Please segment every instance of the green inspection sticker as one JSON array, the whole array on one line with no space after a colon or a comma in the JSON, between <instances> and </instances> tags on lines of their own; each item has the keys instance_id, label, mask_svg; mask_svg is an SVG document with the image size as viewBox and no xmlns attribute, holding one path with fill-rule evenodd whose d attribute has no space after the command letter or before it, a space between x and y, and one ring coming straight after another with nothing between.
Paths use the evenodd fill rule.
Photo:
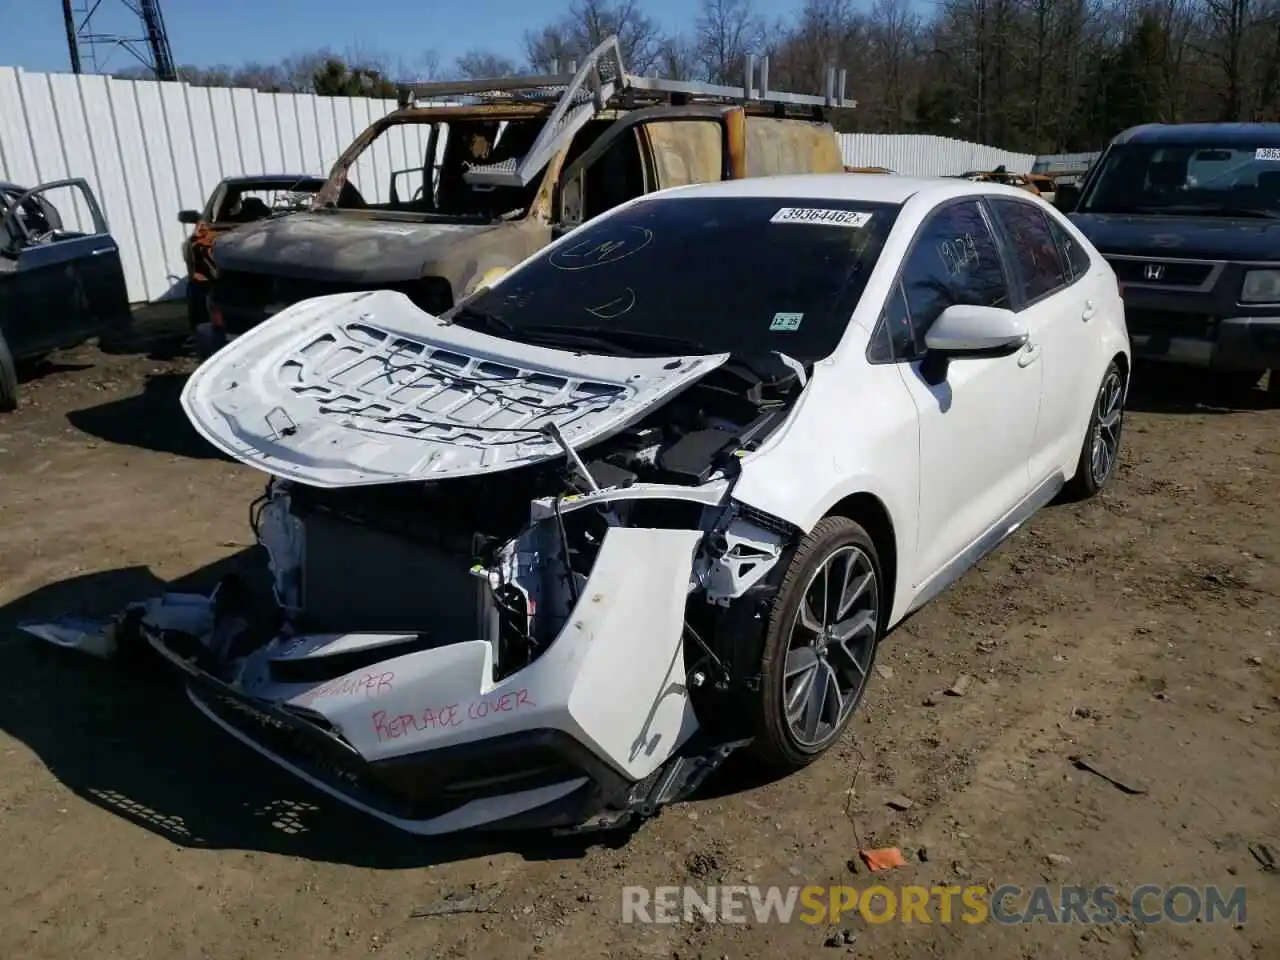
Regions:
<instances>
[{"instance_id":1,"label":"green inspection sticker","mask_svg":"<svg viewBox=\"0 0 1280 960\"><path fill-rule=\"evenodd\" d=\"M769 331L794 331L799 329L803 317L803 313L780 312L775 314L769 327Z\"/></svg>"}]
</instances>

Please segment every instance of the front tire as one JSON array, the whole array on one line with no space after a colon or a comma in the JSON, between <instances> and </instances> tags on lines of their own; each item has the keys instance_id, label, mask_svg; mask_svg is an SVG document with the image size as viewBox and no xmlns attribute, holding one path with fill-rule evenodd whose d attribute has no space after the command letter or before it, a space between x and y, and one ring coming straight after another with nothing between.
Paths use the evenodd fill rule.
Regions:
<instances>
[{"instance_id":1,"label":"front tire","mask_svg":"<svg viewBox=\"0 0 1280 960\"><path fill-rule=\"evenodd\" d=\"M1125 377L1118 363L1113 360L1107 368L1095 400L1074 476L1068 486L1068 492L1072 499L1083 500L1095 496L1103 489L1113 476L1120 452L1123 423L1125 388Z\"/></svg>"},{"instance_id":2,"label":"front tire","mask_svg":"<svg viewBox=\"0 0 1280 960\"><path fill-rule=\"evenodd\" d=\"M754 702L756 736L751 749L759 762L782 775L804 768L824 753L841 737L865 691L886 617L880 563L874 543L863 527L846 517L830 516L819 522L794 551L771 612L762 655L760 691Z\"/></svg>"}]
</instances>

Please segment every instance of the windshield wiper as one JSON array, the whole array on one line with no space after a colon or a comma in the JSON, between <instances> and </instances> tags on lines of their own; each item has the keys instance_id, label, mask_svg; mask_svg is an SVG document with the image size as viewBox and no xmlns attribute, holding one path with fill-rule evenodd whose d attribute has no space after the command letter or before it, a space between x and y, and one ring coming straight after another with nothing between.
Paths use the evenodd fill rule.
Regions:
<instances>
[{"instance_id":1,"label":"windshield wiper","mask_svg":"<svg viewBox=\"0 0 1280 960\"><path fill-rule=\"evenodd\" d=\"M471 305L463 305L456 310L453 315L443 322L452 324L463 318L478 321L481 327L488 332L496 332L504 336L511 336L516 332L511 324L500 316ZM471 327L467 324L458 324L464 326Z\"/></svg>"}]
</instances>

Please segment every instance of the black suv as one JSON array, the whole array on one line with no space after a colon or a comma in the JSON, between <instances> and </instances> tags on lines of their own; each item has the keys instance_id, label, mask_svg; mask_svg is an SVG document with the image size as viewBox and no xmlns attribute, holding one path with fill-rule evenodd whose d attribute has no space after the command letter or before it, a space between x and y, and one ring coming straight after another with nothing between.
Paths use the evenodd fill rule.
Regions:
<instances>
[{"instance_id":1,"label":"black suv","mask_svg":"<svg viewBox=\"0 0 1280 960\"><path fill-rule=\"evenodd\" d=\"M1065 187L1057 201L1112 265L1122 289L1135 356L1204 367L1220 375L1224 383L1253 387L1264 371L1280 369L1280 124L1256 123L1141 125L1118 134L1095 163L1078 192ZM1280 399L1280 372L1270 376L1270 395Z\"/></svg>"}]
</instances>

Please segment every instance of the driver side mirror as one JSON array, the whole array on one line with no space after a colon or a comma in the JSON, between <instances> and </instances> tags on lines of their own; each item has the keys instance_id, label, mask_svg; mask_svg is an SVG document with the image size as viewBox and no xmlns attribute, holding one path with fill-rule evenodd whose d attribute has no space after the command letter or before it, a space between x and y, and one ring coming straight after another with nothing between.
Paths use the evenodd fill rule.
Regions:
<instances>
[{"instance_id":1,"label":"driver side mirror","mask_svg":"<svg viewBox=\"0 0 1280 960\"><path fill-rule=\"evenodd\" d=\"M1080 198L1080 187L1076 184L1057 184L1055 188L1053 205L1064 213L1071 213L1077 208Z\"/></svg>"},{"instance_id":2,"label":"driver side mirror","mask_svg":"<svg viewBox=\"0 0 1280 960\"><path fill-rule=\"evenodd\" d=\"M199 223L201 216L199 211L193 210L181 210L178 215L179 222L186 225L194 225Z\"/></svg>"},{"instance_id":3,"label":"driver side mirror","mask_svg":"<svg viewBox=\"0 0 1280 960\"><path fill-rule=\"evenodd\" d=\"M1029 340L1025 326L1014 311L995 307L956 304L946 308L925 334L925 352L921 369L928 382L935 385L945 379L947 367L951 359L999 358L1018 352Z\"/></svg>"},{"instance_id":4,"label":"driver side mirror","mask_svg":"<svg viewBox=\"0 0 1280 960\"><path fill-rule=\"evenodd\" d=\"M958 357L993 357L1006 356L1019 350L1029 340L1024 324L1012 310L995 307L955 304L946 308L925 334L926 352Z\"/></svg>"}]
</instances>

